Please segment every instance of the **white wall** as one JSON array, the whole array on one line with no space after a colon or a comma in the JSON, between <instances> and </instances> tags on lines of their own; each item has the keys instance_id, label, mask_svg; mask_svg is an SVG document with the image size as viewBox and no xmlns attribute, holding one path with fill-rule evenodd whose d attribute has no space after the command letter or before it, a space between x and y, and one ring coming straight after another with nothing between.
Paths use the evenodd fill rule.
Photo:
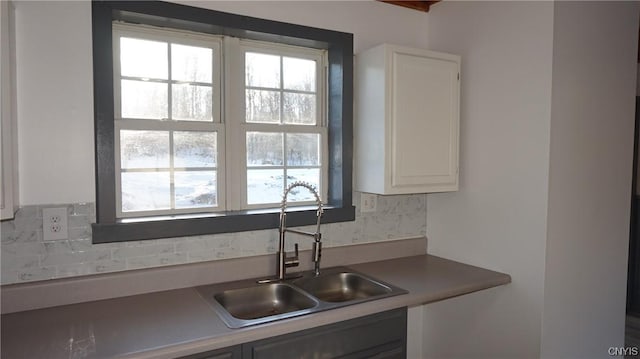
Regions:
<instances>
[{"instance_id":1,"label":"white wall","mask_svg":"<svg viewBox=\"0 0 640 359\"><path fill-rule=\"evenodd\" d=\"M442 2L431 8L429 22L430 49L462 55L460 165L460 192L428 195L427 230L429 253L509 273L514 282L507 286L425 306L424 341L426 357L534 358L539 356L545 247L549 134L551 103L551 67L553 19L553 2Z\"/></svg>"},{"instance_id":2,"label":"white wall","mask_svg":"<svg viewBox=\"0 0 640 359\"><path fill-rule=\"evenodd\" d=\"M21 205L85 202L95 202L91 32L91 7L88 1L16 1L17 73L20 191ZM389 42L411 46L426 47L427 14L373 1L299 2L244 1L200 2L188 4L229 12L353 33L356 52L383 42Z\"/></svg>"},{"instance_id":3,"label":"white wall","mask_svg":"<svg viewBox=\"0 0 640 359\"><path fill-rule=\"evenodd\" d=\"M466 357L569 358L606 357L609 346L623 346L626 270L631 182L638 9L638 2L443 2L432 8L429 21L430 48L463 55L460 192L428 196L427 225L429 252L512 274L513 284L424 307L425 357Z\"/></svg>"},{"instance_id":4,"label":"white wall","mask_svg":"<svg viewBox=\"0 0 640 359\"><path fill-rule=\"evenodd\" d=\"M428 20L428 14L371 0L340 1L312 1L308 0L288 1L206 1L170 0L182 4L196 6L220 11L309 26L347 32L354 34L354 49L356 53L385 42L417 47L426 48L428 43L427 30Z\"/></svg>"},{"instance_id":5,"label":"white wall","mask_svg":"<svg viewBox=\"0 0 640 359\"><path fill-rule=\"evenodd\" d=\"M17 100L20 205L95 201L94 172L91 37L91 8L88 2L35 2L19 1L15 3Z\"/></svg>"},{"instance_id":6,"label":"white wall","mask_svg":"<svg viewBox=\"0 0 640 359\"><path fill-rule=\"evenodd\" d=\"M626 284L632 173L639 6L638 2L612 3L596 2L556 2L554 16L553 86L551 128L548 221L542 338L542 358L575 358L606 357L609 346L624 346Z\"/></svg>"}]
</instances>

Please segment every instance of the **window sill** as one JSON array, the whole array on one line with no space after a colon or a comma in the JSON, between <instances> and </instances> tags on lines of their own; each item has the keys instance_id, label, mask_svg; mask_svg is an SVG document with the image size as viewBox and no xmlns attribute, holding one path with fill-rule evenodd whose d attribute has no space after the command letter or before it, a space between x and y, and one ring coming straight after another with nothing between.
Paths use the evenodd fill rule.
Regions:
<instances>
[{"instance_id":1,"label":"window sill","mask_svg":"<svg viewBox=\"0 0 640 359\"><path fill-rule=\"evenodd\" d=\"M200 235L272 229L278 228L280 209L269 209L267 210L252 210L221 213L207 213L199 214L120 219L115 223L92 223L92 240L94 244L138 240L142 240ZM312 206L299 208L287 208L287 226L295 226L311 225L316 223L316 209ZM321 223L331 223L351 221L355 220L355 207L350 205L346 207L339 207L325 206Z\"/></svg>"}]
</instances>

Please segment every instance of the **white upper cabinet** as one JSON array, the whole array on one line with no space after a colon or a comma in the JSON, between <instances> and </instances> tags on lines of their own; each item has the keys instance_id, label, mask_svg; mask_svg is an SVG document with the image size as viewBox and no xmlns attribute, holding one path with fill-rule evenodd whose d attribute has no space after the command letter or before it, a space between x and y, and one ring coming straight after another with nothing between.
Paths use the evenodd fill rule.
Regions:
<instances>
[{"instance_id":1,"label":"white upper cabinet","mask_svg":"<svg viewBox=\"0 0 640 359\"><path fill-rule=\"evenodd\" d=\"M0 1L0 98L1 102L0 113L0 160L1 164L0 181L0 219L9 219L13 217L18 204L17 177L17 154L16 145L15 100L14 52L12 4L7 1Z\"/></svg>"},{"instance_id":2,"label":"white upper cabinet","mask_svg":"<svg viewBox=\"0 0 640 359\"><path fill-rule=\"evenodd\" d=\"M355 94L356 98L355 145L355 190L380 194L399 194L453 191L458 190L458 164L460 56L385 44L365 51L356 56Z\"/></svg>"}]
</instances>

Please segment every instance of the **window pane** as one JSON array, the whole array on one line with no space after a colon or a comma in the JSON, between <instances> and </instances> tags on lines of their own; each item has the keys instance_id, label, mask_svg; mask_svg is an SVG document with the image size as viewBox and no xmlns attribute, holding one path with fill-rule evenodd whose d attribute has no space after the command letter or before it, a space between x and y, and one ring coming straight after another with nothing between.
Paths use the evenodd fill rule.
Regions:
<instances>
[{"instance_id":1,"label":"window pane","mask_svg":"<svg viewBox=\"0 0 640 359\"><path fill-rule=\"evenodd\" d=\"M280 93L275 91L251 90L246 90L246 122L263 123L280 123Z\"/></svg>"},{"instance_id":2,"label":"window pane","mask_svg":"<svg viewBox=\"0 0 640 359\"><path fill-rule=\"evenodd\" d=\"M216 167L217 161L217 132L182 131L177 131L173 133L174 139L174 167L180 168L197 167Z\"/></svg>"},{"instance_id":3,"label":"window pane","mask_svg":"<svg viewBox=\"0 0 640 359\"><path fill-rule=\"evenodd\" d=\"M248 52L245 55L245 80L246 86L255 87L280 88L280 56Z\"/></svg>"},{"instance_id":4,"label":"window pane","mask_svg":"<svg viewBox=\"0 0 640 359\"><path fill-rule=\"evenodd\" d=\"M122 204L122 212L169 209L170 207L170 181L168 172L126 172L121 174Z\"/></svg>"},{"instance_id":5,"label":"window pane","mask_svg":"<svg viewBox=\"0 0 640 359\"><path fill-rule=\"evenodd\" d=\"M184 84L174 84L172 87L172 119L177 120L202 121L212 121L212 88L209 86L203 86Z\"/></svg>"},{"instance_id":6,"label":"window pane","mask_svg":"<svg viewBox=\"0 0 640 359\"><path fill-rule=\"evenodd\" d=\"M172 79L180 81L212 83L212 56L213 50L209 48L173 44L171 45L172 59Z\"/></svg>"},{"instance_id":7,"label":"window pane","mask_svg":"<svg viewBox=\"0 0 640 359\"><path fill-rule=\"evenodd\" d=\"M296 181L303 181L308 183L315 187L319 194L321 193L320 182L320 171L317 167L312 169L291 169L287 170L287 186ZM293 188L288 196L288 201L304 201L315 200L315 198L309 190L303 187Z\"/></svg>"},{"instance_id":8,"label":"window pane","mask_svg":"<svg viewBox=\"0 0 640 359\"><path fill-rule=\"evenodd\" d=\"M169 133L165 131L124 130L120 130L120 146L121 168L128 169L136 168L140 169L149 168L169 168Z\"/></svg>"},{"instance_id":9,"label":"window pane","mask_svg":"<svg viewBox=\"0 0 640 359\"><path fill-rule=\"evenodd\" d=\"M284 57L283 60L283 75L284 89L315 92L316 88L315 82L316 78L316 62L312 60Z\"/></svg>"},{"instance_id":10,"label":"window pane","mask_svg":"<svg viewBox=\"0 0 640 359\"><path fill-rule=\"evenodd\" d=\"M175 194L175 204L176 208L212 207L217 205L217 186L216 171L191 171L187 172L174 172Z\"/></svg>"},{"instance_id":11,"label":"window pane","mask_svg":"<svg viewBox=\"0 0 640 359\"><path fill-rule=\"evenodd\" d=\"M287 137L286 146L287 166L319 166L319 152L320 154L319 139L319 134L308 134L290 133L286 135Z\"/></svg>"},{"instance_id":12,"label":"window pane","mask_svg":"<svg viewBox=\"0 0 640 359\"><path fill-rule=\"evenodd\" d=\"M252 132L247 132L246 136L247 158L247 166L281 166L284 164L283 157L283 133Z\"/></svg>"},{"instance_id":13,"label":"window pane","mask_svg":"<svg viewBox=\"0 0 640 359\"><path fill-rule=\"evenodd\" d=\"M284 188L283 187L283 169L272 169L264 170L260 169L258 170L247 170L247 200L248 204L277 203L281 201Z\"/></svg>"},{"instance_id":14,"label":"window pane","mask_svg":"<svg viewBox=\"0 0 640 359\"><path fill-rule=\"evenodd\" d=\"M121 110L123 118L159 119L168 118L168 85L164 83L159 83L142 81L126 80L121 80Z\"/></svg>"},{"instance_id":15,"label":"window pane","mask_svg":"<svg viewBox=\"0 0 640 359\"><path fill-rule=\"evenodd\" d=\"M167 43L163 42L144 40L139 39L122 37L120 40L120 57L121 75L144 78L162 79L164 80L168 79Z\"/></svg>"},{"instance_id":16,"label":"window pane","mask_svg":"<svg viewBox=\"0 0 640 359\"><path fill-rule=\"evenodd\" d=\"M284 113L283 115L284 123L293 124L316 125L316 95L309 94L287 93L285 91L283 102Z\"/></svg>"}]
</instances>

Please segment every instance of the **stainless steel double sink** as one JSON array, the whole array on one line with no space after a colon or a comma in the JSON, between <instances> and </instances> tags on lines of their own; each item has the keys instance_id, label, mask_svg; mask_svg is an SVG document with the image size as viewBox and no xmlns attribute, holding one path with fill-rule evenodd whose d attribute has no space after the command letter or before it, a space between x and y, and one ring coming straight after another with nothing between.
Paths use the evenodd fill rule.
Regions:
<instances>
[{"instance_id":1,"label":"stainless steel double sink","mask_svg":"<svg viewBox=\"0 0 640 359\"><path fill-rule=\"evenodd\" d=\"M314 276L313 272L302 272L302 277L278 282L259 284L254 280L247 280L197 287L199 294L211 305L228 327L237 328L264 323L341 307L407 293L407 291L350 269L346 267L334 267L323 270L319 276Z\"/></svg>"}]
</instances>

